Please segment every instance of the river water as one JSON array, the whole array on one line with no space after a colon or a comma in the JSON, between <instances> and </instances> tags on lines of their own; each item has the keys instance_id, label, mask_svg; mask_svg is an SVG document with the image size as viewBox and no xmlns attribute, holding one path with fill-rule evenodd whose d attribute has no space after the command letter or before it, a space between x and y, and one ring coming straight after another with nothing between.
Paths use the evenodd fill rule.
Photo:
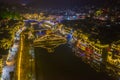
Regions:
<instances>
[{"instance_id":1,"label":"river water","mask_svg":"<svg viewBox=\"0 0 120 80\"><path fill-rule=\"evenodd\" d=\"M35 48L35 55L36 59L35 57L36 63L36 80L112 80L114 79L110 79L108 76L104 75L106 74L98 73L91 68L90 67L90 66L82 62L82 60L80 58L76 57L72 51L72 50L67 44L63 44L56 48L54 53L48 53L47 50L46 50L42 48Z\"/></svg>"}]
</instances>

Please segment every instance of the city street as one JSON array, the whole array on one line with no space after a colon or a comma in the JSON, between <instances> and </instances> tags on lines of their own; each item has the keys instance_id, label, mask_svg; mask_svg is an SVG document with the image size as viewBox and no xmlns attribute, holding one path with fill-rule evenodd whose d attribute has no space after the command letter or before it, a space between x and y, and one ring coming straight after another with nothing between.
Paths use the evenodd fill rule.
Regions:
<instances>
[{"instance_id":1,"label":"city street","mask_svg":"<svg viewBox=\"0 0 120 80\"><path fill-rule=\"evenodd\" d=\"M18 73L17 77L18 76L16 79L21 80L34 80L35 79L33 75L34 75L34 71L33 73L34 69L34 59L32 58L31 49L30 42L27 38L26 40L27 36L26 38L25 33L21 34L24 36L22 36L23 40L23 46L22 55L20 52L19 57L20 55L18 62L19 60L18 67L17 65L18 71L17 69Z\"/></svg>"}]
</instances>

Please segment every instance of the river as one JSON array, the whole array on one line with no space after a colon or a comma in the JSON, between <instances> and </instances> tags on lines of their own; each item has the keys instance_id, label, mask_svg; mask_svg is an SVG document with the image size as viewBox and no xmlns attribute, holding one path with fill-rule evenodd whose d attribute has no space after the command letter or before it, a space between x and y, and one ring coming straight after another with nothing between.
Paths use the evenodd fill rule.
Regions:
<instances>
[{"instance_id":1,"label":"river","mask_svg":"<svg viewBox=\"0 0 120 80\"><path fill-rule=\"evenodd\" d=\"M54 53L48 53L47 50L46 50L42 48L35 48L35 53L36 69L36 80L114 80L109 78L111 77L106 76L106 75L101 73L97 73L96 71L91 68L90 67L90 66L82 62L82 60L74 55L74 53L73 53L71 48L66 45L68 44L63 44L65 45L60 45L60 46L56 48Z\"/></svg>"}]
</instances>

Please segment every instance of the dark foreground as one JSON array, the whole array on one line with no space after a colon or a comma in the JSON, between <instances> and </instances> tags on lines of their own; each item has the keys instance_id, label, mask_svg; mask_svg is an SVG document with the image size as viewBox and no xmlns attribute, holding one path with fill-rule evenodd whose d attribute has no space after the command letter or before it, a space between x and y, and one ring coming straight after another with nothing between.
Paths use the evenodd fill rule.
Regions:
<instances>
[{"instance_id":1,"label":"dark foreground","mask_svg":"<svg viewBox=\"0 0 120 80\"><path fill-rule=\"evenodd\" d=\"M106 76L105 74L99 73L98 73L91 68L86 64L81 61L81 59L76 57L72 52L70 48L66 45L62 45L57 48L56 49L54 53L48 53L45 49L39 48L35 48L36 60L36 80L114 80L109 78L111 77Z\"/></svg>"}]
</instances>

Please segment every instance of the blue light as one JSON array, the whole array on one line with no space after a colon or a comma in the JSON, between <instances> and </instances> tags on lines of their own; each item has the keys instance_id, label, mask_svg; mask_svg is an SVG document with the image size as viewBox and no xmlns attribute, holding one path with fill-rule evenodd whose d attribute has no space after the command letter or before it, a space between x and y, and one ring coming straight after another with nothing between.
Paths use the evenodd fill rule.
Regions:
<instances>
[{"instance_id":1,"label":"blue light","mask_svg":"<svg viewBox=\"0 0 120 80\"><path fill-rule=\"evenodd\" d=\"M73 18L76 18L76 16L73 16Z\"/></svg>"},{"instance_id":2,"label":"blue light","mask_svg":"<svg viewBox=\"0 0 120 80\"><path fill-rule=\"evenodd\" d=\"M70 20L70 17L68 17L67 20Z\"/></svg>"}]
</instances>

